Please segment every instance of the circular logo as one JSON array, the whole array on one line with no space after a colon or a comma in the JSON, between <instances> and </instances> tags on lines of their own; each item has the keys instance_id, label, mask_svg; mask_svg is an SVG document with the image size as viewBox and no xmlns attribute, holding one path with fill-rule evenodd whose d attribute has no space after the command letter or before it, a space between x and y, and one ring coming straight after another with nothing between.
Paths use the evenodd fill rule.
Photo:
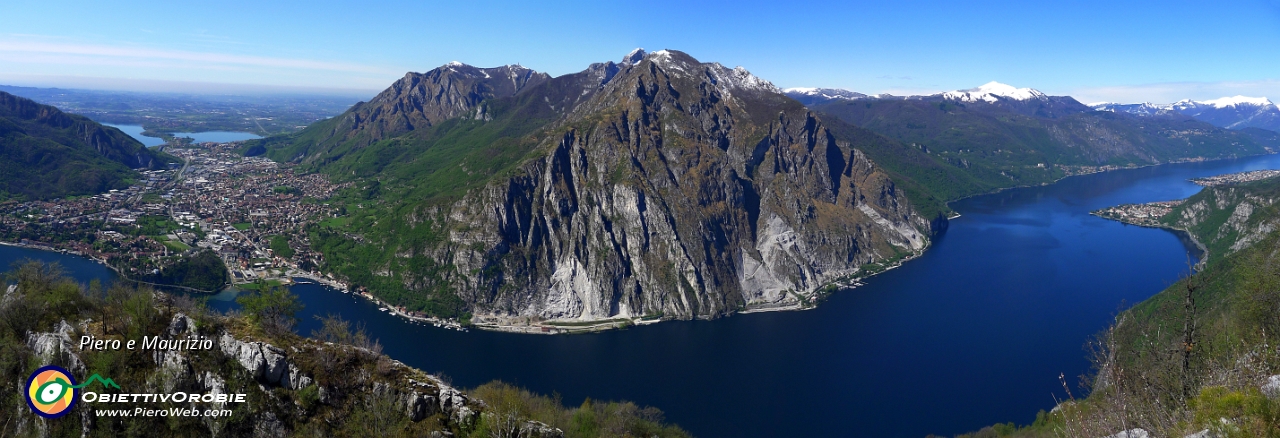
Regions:
<instances>
[{"instance_id":1,"label":"circular logo","mask_svg":"<svg viewBox=\"0 0 1280 438\"><path fill-rule=\"evenodd\" d=\"M76 401L79 390L75 388L76 382L68 371L60 367L50 365L38 369L31 374L27 384L26 399L33 412L45 418L57 418L69 413Z\"/></svg>"}]
</instances>

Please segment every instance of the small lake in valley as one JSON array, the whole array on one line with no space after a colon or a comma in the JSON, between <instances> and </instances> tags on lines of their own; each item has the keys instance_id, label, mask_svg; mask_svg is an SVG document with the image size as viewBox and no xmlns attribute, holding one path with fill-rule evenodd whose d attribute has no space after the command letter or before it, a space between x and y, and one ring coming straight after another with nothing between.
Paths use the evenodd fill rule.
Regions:
<instances>
[{"instance_id":1,"label":"small lake in valley","mask_svg":"<svg viewBox=\"0 0 1280 438\"><path fill-rule=\"evenodd\" d=\"M208 142L222 143L229 142L263 138L255 134L243 132L219 131L208 131L195 133L183 132L178 132L171 134L175 137L191 137L195 143ZM103 125L117 128L141 142L147 147L158 146L164 144L164 140L160 138L141 135L145 128L139 125L103 124Z\"/></svg>"},{"instance_id":2,"label":"small lake in valley","mask_svg":"<svg viewBox=\"0 0 1280 438\"><path fill-rule=\"evenodd\" d=\"M145 130L141 125L133 125L113 124L103 123L103 125L117 128L140 142L145 146L150 147L159 146L165 143L162 138L141 135Z\"/></svg>"}]
</instances>

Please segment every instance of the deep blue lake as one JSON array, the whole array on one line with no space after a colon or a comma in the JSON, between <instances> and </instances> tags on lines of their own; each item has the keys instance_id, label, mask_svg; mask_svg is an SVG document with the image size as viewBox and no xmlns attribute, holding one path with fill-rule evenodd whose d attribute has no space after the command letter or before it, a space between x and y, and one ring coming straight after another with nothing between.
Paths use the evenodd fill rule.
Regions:
<instances>
[{"instance_id":1,"label":"deep blue lake","mask_svg":"<svg viewBox=\"0 0 1280 438\"><path fill-rule=\"evenodd\" d=\"M207 131L195 133L181 132L173 133L173 137L192 137L195 143L208 142L215 142L219 143L263 138L255 134L243 132L219 131ZM141 134L145 129L139 125L128 125L108 124L104 123L103 125L117 128L141 142L147 147L158 146L164 144L164 140L160 138L144 136Z\"/></svg>"},{"instance_id":2,"label":"deep blue lake","mask_svg":"<svg viewBox=\"0 0 1280 438\"><path fill-rule=\"evenodd\" d=\"M1189 246L1172 232L1124 225L1087 215L1090 210L1119 204L1184 198L1200 190L1188 178L1259 169L1280 169L1280 155L1161 166L1069 178L1050 186L1019 189L957 201L952 207L962 214L922 257L869 280L867 286L838 293L812 311L739 315L712 321L669 322L596 335L540 336L473 331L465 333L412 324L378 311L372 304L315 284L293 286L305 305L298 330L305 335L318 326L312 315L336 314L366 324L392 358L448 377L456 386L473 387L497 378L545 394L560 393L566 404L577 405L584 399L625 399L665 410L667 419L702 437L826 436L920 437L930 433L954 435L999 422L1031 423L1037 411L1050 409L1066 395L1057 378L1062 372L1073 386L1088 369L1083 346L1090 336L1105 328L1122 303L1134 304L1163 289L1187 272ZM60 261L83 279L111 276L105 268L81 258L0 246L0 264L26 255ZM214 307L226 308L230 301L215 301Z\"/></svg>"}]
</instances>

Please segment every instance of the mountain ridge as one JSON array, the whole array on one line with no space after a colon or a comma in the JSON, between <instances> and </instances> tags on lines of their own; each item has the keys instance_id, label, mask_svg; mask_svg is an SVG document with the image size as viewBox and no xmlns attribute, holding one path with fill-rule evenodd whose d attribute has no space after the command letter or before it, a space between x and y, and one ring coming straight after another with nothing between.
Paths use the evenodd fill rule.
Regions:
<instances>
[{"instance_id":1,"label":"mountain ridge","mask_svg":"<svg viewBox=\"0 0 1280 438\"><path fill-rule=\"evenodd\" d=\"M1249 97L1238 95L1233 97L1226 97L1202 101L1186 99L1170 104L1154 104L1149 102L1136 104L1125 104L1102 102L1090 105L1096 110L1127 113L1147 117L1167 117L1186 116L1228 129L1260 128L1272 131L1280 131L1280 108L1265 97Z\"/></svg>"},{"instance_id":2,"label":"mountain ridge","mask_svg":"<svg viewBox=\"0 0 1280 438\"><path fill-rule=\"evenodd\" d=\"M829 100L807 106L830 121L836 119L897 141L874 150L871 158L890 165L889 171L902 176L896 180L903 184L912 179L941 203L1002 188L1050 183L1066 176L1122 167L1268 153L1280 150L1276 135L1253 128L1238 131L1226 130L1181 114L1170 117L1141 117L1121 112L1096 111L1068 96L1048 96L1033 90L999 86L995 94L1018 94L1022 100L978 93L952 94L955 98L968 96L968 101L948 98L946 93L923 96Z\"/></svg>"},{"instance_id":3,"label":"mountain ridge","mask_svg":"<svg viewBox=\"0 0 1280 438\"><path fill-rule=\"evenodd\" d=\"M472 101L452 119L357 147L289 152L320 130L327 136L333 125L319 125L291 138L265 139L246 148L276 158L292 159L339 178L351 174L374 195L363 198L379 212L342 230L317 229L314 237L331 269L392 302L408 302L432 312L473 312L473 322L499 327L521 320L595 320L658 315L667 318L712 318L751 308L797 308L812 305L827 287L858 273L861 266L921 251L929 242L931 219L919 216L885 173L849 143L836 139L814 114L744 68L701 62L680 51L665 50L649 53L631 52L622 63L597 63L583 71L541 81L510 94ZM375 170L361 171L364 160L383 160ZM339 133L343 138L372 137L362 131Z\"/></svg>"},{"instance_id":4,"label":"mountain ridge","mask_svg":"<svg viewBox=\"0 0 1280 438\"><path fill-rule=\"evenodd\" d=\"M172 159L152 150L115 128L105 126L78 115L64 113L56 108L0 91L0 142L5 145L0 151L0 198L41 199L102 193L110 189L123 189L137 176L135 168L157 169Z\"/></svg>"}]
</instances>

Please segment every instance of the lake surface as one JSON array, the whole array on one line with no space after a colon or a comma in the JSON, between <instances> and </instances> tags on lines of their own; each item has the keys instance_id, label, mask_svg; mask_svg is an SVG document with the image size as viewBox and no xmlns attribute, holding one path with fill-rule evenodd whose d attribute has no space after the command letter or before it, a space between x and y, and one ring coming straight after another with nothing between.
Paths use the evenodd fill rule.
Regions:
<instances>
[{"instance_id":1,"label":"lake surface","mask_svg":"<svg viewBox=\"0 0 1280 438\"><path fill-rule=\"evenodd\" d=\"M243 132L217 131L207 131L205 132L191 133L181 132L173 133L173 137L192 137L195 143L210 142L221 143L263 138L255 134Z\"/></svg>"},{"instance_id":2,"label":"lake surface","mask_svg":"<svg viewBox=\"0 0 1280 438\"><path fill-rule=\"evenodd\" d=\"M192 137L195 143L208 142L224 143L229 142L263 138L255 134L243 132L219 131L207 131L195 133L179 132L171 134L175 137ZM147 147L158 146L164 144L164 140L160 138L146 136L142 135L144 128L139 125L127 125L107 124L102 125L115 127L141 142Z\"/></svg>"},{"instance_id":3,"label":"lake surface","mask_svg":"<svg viewBox=\"0 0 1280 438\"><path fill-rule=\"evenodd\" d=\"M148 147L152 147L162 145L165 143L163 139L155 137L141 135L145 128L139 125L128 125L101 123L105 126L110 126L119 129Z\"/></svg>"},{"instance_id":4,"label":"lake surface","mask_svg":"<svg viewBox=\"0 0 1280 438\"><path fill-rule=\"evenodd\" d=\"M1106 326L1123 303L1136 304L1185 275L1190 247L1172 232L1124 225L1087 215L1092 210L1119 204L1184 198L1200 190L1188 178L1259 169L1280 169L1280 156L1159 166L1069 178L1050 186L1019 189L957 201L952 207L962 214L922 257L869 280L867 286L837 293L814 310L740 315L712 321L671 322L597 334L562 336L521 335L476 331L465 333L412 324L377 310L375 305L315 284L293 286L305 306L298 329L306 335L319 326L313 315L337 314L354 321L363 321L391 357L449 378L456 386L473 387L497 378L545 394L560 393L567 405L577 405L585 399L625 399L665 410L667 419L700 436L855 436L920 437L930 433L954 435L999 422L1030 423L1039 409L1049 410L1066 395L1057 378L1062 372L1073 386L1088 369L1083 344ZM0 264L22 255L60 260L83 280L110 277L111 271L81 258L0 246ZM226 309L234 305L226 292L210 307Z\"/></svg>"}]
</instances>

